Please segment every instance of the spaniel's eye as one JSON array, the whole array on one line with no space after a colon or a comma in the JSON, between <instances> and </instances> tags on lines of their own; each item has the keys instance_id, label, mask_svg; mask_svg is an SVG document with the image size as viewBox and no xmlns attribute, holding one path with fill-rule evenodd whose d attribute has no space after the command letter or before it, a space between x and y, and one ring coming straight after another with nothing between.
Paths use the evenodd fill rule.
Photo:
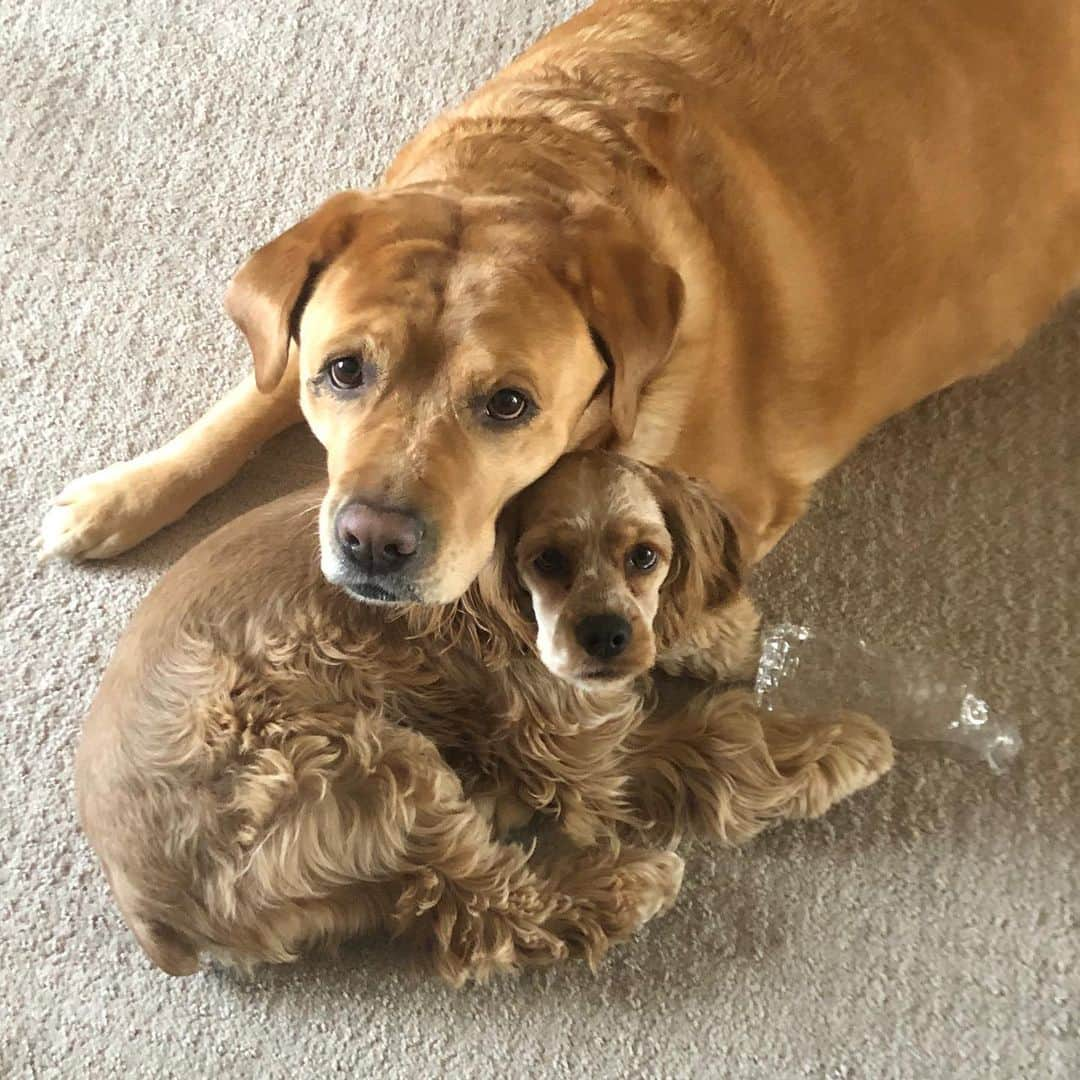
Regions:
<instances>
[{"instance_id":1,"label":"spaniel's eye","mask_svg":"<svg viewBox=\"0 0 1080 1080\"><path fill-rule=\"evenodd\" d=\"M636 570L642 572L648 572L656 567L658 560L658 554L656 550L647 544L637 544L629 552L627 558L630 565Z\"/></svg>"},{"instance_id":2,"label":"spaniel's eye","mask_svg":"<svg viewBox=\"0 0 1080 1080\"><path fill-rule=\"evenodd\" d=\"M569 564L567 558L558 550L554 548L543 549L535 558L533 564L538 573L547 577L561 576L567 571Z\"/></svg>"},{"instance_id":3,"label":"spaniel's eye","mask_svg":"<svg viewBox=\"0 0 1080 1080\"><path fill-rule=\"evenodd\" d=\"M513 388L503 388L495 392L488 400L485 407L486 415L493 420L500 422L510 422L522 419L528 411L530 406L530 400L524 392Z\"/></svg>"},{"instance_id":4,"label":"spaniel's eye","mask_svg":"<svg viewBox=\"0 0 1080 1080\"><path fill-rule=\"evenodd\" d=\"M352 355L347 355L336 358L329 363L326 368L328 379L334 388L340 390L355 390L363 384L364 379L363 364L360 357Z\"/></svg>"}]
</instances>

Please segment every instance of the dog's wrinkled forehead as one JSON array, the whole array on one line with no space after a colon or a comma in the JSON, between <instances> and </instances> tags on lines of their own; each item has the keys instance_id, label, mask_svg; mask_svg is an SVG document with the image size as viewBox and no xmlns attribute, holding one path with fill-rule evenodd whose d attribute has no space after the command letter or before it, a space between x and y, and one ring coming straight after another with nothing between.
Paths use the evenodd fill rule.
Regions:
<instances>
[{"instance_id":1,"label":"dog's wrinkled forehead","mask_svg":"<svg viewBox=\"0 0 1080 1080\"><path fill-rule=\"evenodd\" d=\"M388 239L380 244L362 233L319 275L299 326L307 365L317 364L339 351L363 350L383 373L392 373L394 384L413 392L467 390L465 383L475 383L478 392L502 378L521 377L541 407L556 407L574 372L551 362L552 355L579 354L578 321L570 298L559 291L542 267L510 255L464 249L444 239ZM597 357L595 374L587 372L594 382L604 373Z\"/></svg>"},{"instance_id":2,"label":"dog's wrinkled forehead","mask_svg":"<svg viewBox=\"0 0 1080 1080\"><path fill-rule=\"evenodd\" d=\"M323 265L316 267L317 278L308 301L332 304L340 312L380 302L413 310L420 321L427 314L463 312L464 316L482 311L504 296L525 304L542 276L541 255L548 242L545 230L514 221L480 218L450 201L413 194L375 200L354 218L345 241Z\"/></svg>"}]
</instances>

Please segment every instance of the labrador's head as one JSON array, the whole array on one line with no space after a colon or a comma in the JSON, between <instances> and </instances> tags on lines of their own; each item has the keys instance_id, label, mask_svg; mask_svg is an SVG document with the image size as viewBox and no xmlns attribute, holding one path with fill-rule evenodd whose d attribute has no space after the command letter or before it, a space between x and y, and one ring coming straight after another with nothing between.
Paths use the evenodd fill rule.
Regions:
<instances>
[{"instance_id":1,"label":"labrador's head","mask_svg":"<svg viewBox=\"0 0 1080 1080\"><path fill-rule=\"evenodd\" d=\"M328 452L329 486L321 517L322 566L328 578L362 599L387 602L445 602L462 594L492 551L496 519L506 503L576 444L632 435L640 390L668 357L680 310L683 290L677 274L655 262L611 212L574 213L507 199L469 198L411 189L383 194L343 193L255 254L238 272L227 293L226 308L249 340L259 388L271 391L292 362L298 363L303 413Z\"/></svg>"}]
</instances>

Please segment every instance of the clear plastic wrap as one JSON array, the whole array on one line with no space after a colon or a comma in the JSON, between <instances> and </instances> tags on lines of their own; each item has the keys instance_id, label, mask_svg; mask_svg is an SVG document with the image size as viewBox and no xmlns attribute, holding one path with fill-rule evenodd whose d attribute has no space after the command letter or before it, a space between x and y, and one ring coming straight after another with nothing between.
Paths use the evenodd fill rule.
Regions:
<instances>
[{"instance_id":1,"label":"clear plastic wrap","mask_svg":"<svg viewBox=\"0 0 1080 1080\"><path fill-rule=\"evenodd\" d=\"M949 670L923 656L869 645L860 639L818 633L802 625L780 624L765 631L756 682L757 699L768 709L780 708L797 713L841 708L865 714L881 724L898 743L908 740L939 743L951 754L966 760L981 759L996 772L1007 770L1021 749L1021 739L1014 727L992 715L985 701L974 693L972 675L960 669Z\"/></svg>"}]
</instances>

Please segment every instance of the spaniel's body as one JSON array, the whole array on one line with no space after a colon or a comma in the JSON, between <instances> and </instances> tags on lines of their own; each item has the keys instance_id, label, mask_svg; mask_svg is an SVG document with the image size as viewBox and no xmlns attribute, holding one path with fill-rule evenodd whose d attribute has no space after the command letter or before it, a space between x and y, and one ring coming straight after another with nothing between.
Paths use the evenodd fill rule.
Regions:
<instances>
[{"instance_id":1,"label":"spaniel's body","mask_svg":"<svg viewBox=\"0 0 1080 1080\"><path fill-rule=\"evenodd\" d=\"M257 376L205 419L162 451L71 485L45 524L46 551L102 556L122 549L171 519L226 478L268 434L305 415L328 450L330 486L322 524L326 573L384 598L442 601L460 594L491 550L494 518L505 502L572 446L608 442L645 461L664 462L708 479L730 506L749 558L759 558L801 513L811 486L881 420L956 379L983 371L1006 353L1080 277L1080 5L1059 0L612 0L596 4L546 37L460 107L443 115L403 150L374 194L343 194L255 255L234 280L227 306L253 347ZM365 514L392 511L394 566L351 560L340 527L359 505Z\"/></svg>"},{"instance_id":2,"label":"spaniel's body","mask_svg":"<svg viewBox=\"0 0 1080 1080\"><path fill-rule=\"evenodd\" d=\"M740 841L778 818L815 815L882 774L892 758L887 736L858 716L799 720L757 712L747 692L717 684L667 689L640 673L655 657L671 671L738 680L753 666L757 614L741 592L729 527L697 485L595 453L567 460L516 504L490 565L460 603L441 609L389 609L356 603L320 575L314 516L321 491L301 492L248 515L201 544L174 568L145 602L118 647L88 721L76 764L80 814L128 924L155 963L175 975L194 971L203 950L244 963L288 960L310 947L375 930L404 932L430 953L437 971L453 982L577 953L595 959L673 901L681 877L681 860L663 847L686 831ZM498 836L536 813L574 853L534 855ZM564 631L620 612L627 617L621 646ZM528 593L559 653L557 677L532 646Z\"/></svg>"}]
</instances>

